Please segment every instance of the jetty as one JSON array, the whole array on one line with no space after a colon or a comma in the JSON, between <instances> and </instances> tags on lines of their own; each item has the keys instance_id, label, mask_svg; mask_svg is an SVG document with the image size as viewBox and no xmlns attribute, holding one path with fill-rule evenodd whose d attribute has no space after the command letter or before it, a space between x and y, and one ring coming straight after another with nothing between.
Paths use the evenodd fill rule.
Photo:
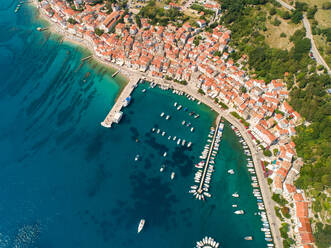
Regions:
<instances>
[{"instance_id":1,"label":"jetty","mask_svg":"<svg viewBox=\"0 0 331 248\"><path fill-rule=\"evenodd\" d=\"M202 194L203 193L203 189L202 188L205 181L205 179L207 171L209 165L210 157L211 157L215 142L216 136L217 138L218 131L221 121L221 115L220 115L217 117L216 124L217 122L216 127L213 138L210 148L207 158L204 168L200 183L197 192L198 194Z\"/></svg>"},{"instance_id":2,"label":"jetty","mask_svg":"<svg viewBox=\"0 0 331 248\"><path fill-rule=\"evenodd\" d=\"M108 114L104 120L101 124L103 127L110 128L113 123L118 123L123 114L121 110L126 99L129 97L140 81L140 78L136 77L132 77L132 78L122 91Z\"/></svg>"},{"instance_id":3,"label":"jetty","mask_svg":"<svg viewBox=\"0 0 331 248\"><path fill-rule=\"evenodd\" d=\"M112 74L112 78L113 78L121 71L118 70Z\"/></svg>"},{"instance_id":4,"label":"jetty","mask_svg":"<svg viewBox=\"0 0 331 248\"><path fill-rule=\"evenodd\" d=\"M84 58L81 59L82 62L87 60L93 57L93 55L89 55L91 56L88 56Z\"/></svg>"}]
</instances>

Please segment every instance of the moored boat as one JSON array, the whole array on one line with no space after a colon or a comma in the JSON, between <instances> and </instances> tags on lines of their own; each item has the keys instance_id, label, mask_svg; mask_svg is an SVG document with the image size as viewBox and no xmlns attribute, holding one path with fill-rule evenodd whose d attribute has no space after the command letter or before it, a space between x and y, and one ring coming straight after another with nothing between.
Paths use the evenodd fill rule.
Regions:
<instances>
[{"instance_id":1,"label":"moored boat","mask_svg":"<svg viewBox=\"0 0 331 248\"><path fill-rule=\"evenodd\" d=\"M137 233L140 233L143 228L145 223L145 219L141 219L138 226L138 230Z\"/></svg>"}]
</instances>

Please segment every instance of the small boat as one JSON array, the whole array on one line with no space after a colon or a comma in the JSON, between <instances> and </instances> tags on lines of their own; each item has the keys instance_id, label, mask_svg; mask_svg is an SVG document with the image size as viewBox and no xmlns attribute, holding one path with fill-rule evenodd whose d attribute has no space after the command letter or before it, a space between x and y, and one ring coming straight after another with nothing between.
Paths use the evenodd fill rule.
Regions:
<instances>
[{"instance_id":1,"label":"small boat","mask_svg":"<svg viewBox=\"0 0 331 248\"><path fill-rule=\"evenodd\" d=\"M194 127L193 126L190 130L192 133L194 131Z\"/></svg>"},{"instance_id":2,"label":"small boat","mask_svg":"<svg viewBox=\"0 0 331 248\"><path fill-rule=\"evenodd\" d=\"M175 141L177 137L175 135L173 138L173 141Z\"/></svg>"},{"instance_id":3,"label":"small boat","mask_svg":"<svg viewBox=\"0 0 331 248\"><path fill-rule=\"evenodd\" d=\"M164 152L163 157L166 157L167 156L167 152Z\"/></svg>"},{"instance_id":4,"label":"small boat","mask_svg":"<svg viewBox=\"0 0 331 248\"><path fill-rule=\"evenodd\" d=\"M235 214L240 215L244 214L244 211L242 210L238 210L234 212Z\"/></svg>"},{"instance_id":5,"label":"small boat","mask_svg":"<svg viewBox=\"0 0 331 248\"><path fill-rule=\"evenodd\" d=\"M142 91L143 93L146 92L146 89L143 89Z\"/></svg>"},{"instance_id":6,"label":"small boat","mask_svg":"<svg viewBox=\"0 0 331 248\"><path fill-rule=\"evenodd\" d=\"M189 114L191 117L194 113L195 112L190 112Z\"/></svg>"},{"instance_id":7,"label":"small boat","mask_svg":"<svg viewBox=\"0 0 331 248\"><path fill-rule=\"evenodd\" d=\"M191 189L197 189L199 187L197 185L193 185L192 184Z\"/></svg>"},{"instance_id":8,"label":"small boat","mask_svg":"<svg viewBox=\"0 0 331 248\"><path fill-rule=\"evenodd\" d=\"M140 233L143 228L145 223L145 219L141 219L138 226L138 230L137 233Z\"/></svg>"},{"instance_id":9,"label":"small boat","mask_svg":"<svg viewBox=\"0 0 331 248\"><path fill-rule=\"evenodd\" d=\"M229 174L234 174L234 170L232 169L231 169L227 171Z\"/></svg>"},{"instance_id":10,"label":"small boat","mask_svg":"<svg viewBox=\"0 0 331 248\"><path fill-rule=\"evenodd\" d=\"M175 176L175 172L172 172L171 175L171 180L173 180Z\"/></svg>"},{"instance_id":11,"label":"small boat","mask_svg":"<svg viewBox=\"0 0 331 248\"><path fill-rule=\"evenodd\" d=\"M177 106L177 102L175 102L174 105L175 108Z\"/></svg>"},{"instance_id":12,"label":"small boat","mask_svg":"<svg viewBox=\"0 0 331 248\"><path fill-rule=\"evenodd\" d=\"M138 153L135 157L135 161L138 161L140 157L140 155Z\"/></svg>"},{"instance_id":13,"label":"small boat","mask_svg":"<svg viewBox=\"0 0 331 248\"><path fill-rule=\"evenodd\" d=\"M152 132L155 132L155 128L152 128Z\"/></svg>"},{"instance_id":14,"label":"small boat","mask_svg":"<svg viewBox=\"0 0 331 248\"><path fill-rule=\"evenodd\" d=\"M187 111L188 110L186 106L184 109L184 111Z\"/></svg>"},{"instance_id":15,"label":"small boat","mask_svg":"<svg viewBox=\"0 0 331 248\"><path fill-rule=\"evenodd\" d=\"M182 123L182 125L185 125L185 120L183 120Z\"/></svg>"},{"instance_id":16,"label":"small boat","mask_svg":"<svg viewBox=\"0 0 331 248\"><path fill-rule=\"evenodd\" d=\"M201 115L197 114L193 117L195 118L199 118L200 116Z\"/></svg>"},{"instance_id":17,"label":"small boat","mask_svg":"<svg viewBox=\"0 0 331 248\"><path fill-rule=\"evenodd\" d=\"M177 145L179 145L181 141L180 137L177 142Z\"/></svg>"},{"instance_id":18,"label":"small boat","mask_svg":"<svg viewBox=\"0 0 331 248\"><path fill-rule=\"evenodd\" d=\"M161 133L160 132L160 129L157 129L157 134Z\"/></svg>"},{"instance_id":19,"label":"small boat","mask_svg":"<svg viewBox=\"0 0 331 248\"><path fill-rule=\"evenodd\" d=\"M162 117L163 117L165 113L163 112L159 115Z\"/></svg>"},{"instance_id":20,"label":"small boat","mask_svg":"<svg viewBox=\"0 0 331 248\"><path fill-rule=\"evenodd\" d=\"M171 136L169 136L168 139L169 141L171 138Z\"/></svg>"},{"instance_id":21,"label":"small boat","mask_svg":"<svg viewBox=\"0 0 331 248\"><path fill-rule=\"evenodd\" d=\"M188 149L190 146L191 148L192 142L189 142L187 145Z\"/></svg>"},{"instance_id":22,"label":"small boat","mask_svg":"<svg viewBox=\"0 0 331 248\"><path fill-rule=\"evenodd\" d=\"M232 207L234 207L234 208L238 207L237 204L233 204Z\"/></svg>"},{"instance_id":23,"label":"small boat","mask_svg":"<svg viewBox=\"0 0 331 248\"><path fill-rule=\"evenodd\" d=\"M165 167L164 163L160 168L160 172L163 172L165 168Z\"/></svg>"},{"instance_id":24,"label":"small boat","mask_svg":"<svg viewBox=\"0 0 331 248\"><path fill-rule=\"evenodd\" d=\"M169 120L170 116L171 115L167 115L166 118L166 120Z\"/></svg>"},{"instance_id":25,"label":"small boat","mask_svg":"<svg viewBox=\"0 0 331 248\"><path fill-rule=\"evenodd\" d=\"M182 107L180 104L177 108L177 110L180 110Z\"/></svg>"},{"instance_id":26,"label":"small boat","mask_svg":"<svg viewBox=\"0 0 331 248\"><path fill-rule=\"evenodd\" d=\"M233 192L232 197L239 198L239 194L238 193L234 193Z\"/></svg>"},{"instance_id":27,"label":"small boat","mask_svg":"<svg viewBox=\"0 0 331 248\"><path fill-rule=\"evenodd\" d=\"M185 142L185 138L182 142L182 146L184 146L186 141Z\"/></svg>"},{"instance_id":28,"label":"small boat","mask_svg":"<svg viewBox=\"0 0 331 248\"><path fill-rule=\"evenodd\" d=\"M166 134L163 130L162 135L163 136Z\"/></svg>"},{"instance_id":29,"label":"small boat","mask_svg":"<svg viewBox=\"0 0 331 248\"><path fill-rule=\"evenodd\" d=\"M251 236L247 236L243 238L246 240L253 240L253 237Z\"/></svg>"}]
</instances>

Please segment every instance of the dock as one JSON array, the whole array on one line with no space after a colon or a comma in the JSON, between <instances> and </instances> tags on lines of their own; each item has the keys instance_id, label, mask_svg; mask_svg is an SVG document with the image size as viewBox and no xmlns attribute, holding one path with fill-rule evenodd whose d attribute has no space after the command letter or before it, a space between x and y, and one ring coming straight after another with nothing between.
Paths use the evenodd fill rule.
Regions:
<instances>
[{"instance_id":1,"label":"dock","mask_svg":"<svg viewBox=\"0 0 331 248\"><path fill-rule=\"evenodd\" d=\"M81 59L82 62L87 60L93 57L93 55L89 55L91 56L88 56L84 58Z\"/></svg>"},{"instance_id":2,"label":"dock","mask_svg":"<svg viewBox=\"0 0 331 248\"><path fill-rule=\"evenodd\" d=\"M118 70L112 74L112 78L113 78L121 71Z\"/></svg>"},{"instance_id":3,"label":"dock","mask_svg":"<svg viewBox=\"0 0 331 248\"><path fill-rule=\"evenodd\" d=\"M140 78L132 78L122 91L116 101L112 108L104 120L101 124L103 127L110 128L113 123L118 121L115 120L119 117L121 117L122 113L121 111L124 103L127 98L129 97L140 81Z\"/></svg>"},{"instance_id":4,"label":"dock","mask_svg":"<svg viewBox=\"0 0 331 248\"><path fill-rule=\"evenodd\" d=\"M207 158L204 168L203 173L197 192L198 194L202 194L203 192L202 188L205 181L205 179L207 171L209 165L210 157L211 157L215 142L216 137L218 133L218 131L221 121L221 115L220 115L217 117L216 124L217 122L216 127L212 142L210 148Z\"/></svg>"}]
</instances>

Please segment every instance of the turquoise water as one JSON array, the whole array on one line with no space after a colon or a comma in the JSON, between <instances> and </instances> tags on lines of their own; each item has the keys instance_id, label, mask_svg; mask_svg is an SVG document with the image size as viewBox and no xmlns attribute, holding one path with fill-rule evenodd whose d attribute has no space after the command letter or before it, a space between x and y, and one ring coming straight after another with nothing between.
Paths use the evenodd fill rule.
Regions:
<instances>
[{"instance_id":1,"label":"turquoise water","mask_svg":"<svg viewBox=\"0 0 331 248\"><path fill-rule=\"evenodd\" d=\"M134 247L192 247L206 235L221 243L221 247L265 247L264 235L260 230L261 224L257 212L256 202L253 196L244 156L237 138L231 129L226 125L219 155L216 160L216 170L213 176L210 191L213 197L205 202L196 201L188 192L189 186L193 184L194 168L216 115L205 106L157 88L151 89L147 84L141 85L134 91L132 103L124 110L124 116L120 124L108 129L101 127L100 123L108 112L123 84L111 79L111 72L92 61L82 65L80 60L88 54L79 47L60 42L61 37L35 31L41 23L35 17L36 11L24 6L14 15L15 2L0 0L0 75L2 79L0 86L0 109L1 113L0 132L0 199L0 247L87 247ZM167 139L168 135L180 137L193 142L191 149L186 149ZM178 111L172 106L175 101L200 114L200 118L194 119L182 110ZM238 204L240 209L244 209L246 214L241 216L233 214L232 204ZM137 225L141 218L146 218L146 224L142 232L137 236ZM190 121L196 132L191 133L188 128L181 125L182 120ZM154 126L168 132L164 137L150 131ZM160 117L161 111L172 116L168 121ZM254 241L244 241L243 236L254 235ZM238 199L232 199L231 194L236 191L242 196ZM225 172L231 168L235 169L236 175L229 175ZM166 164L166 170L161 174L159 170L162 164ZM141 155L140 162L133 161L137 153ZM171 181L170 175L172 171L176 172L175 180ZM144 88L148 90L144 93L140 91ZM167 157L161 155L166 151Z\"/></svg>"}]
</instances>

